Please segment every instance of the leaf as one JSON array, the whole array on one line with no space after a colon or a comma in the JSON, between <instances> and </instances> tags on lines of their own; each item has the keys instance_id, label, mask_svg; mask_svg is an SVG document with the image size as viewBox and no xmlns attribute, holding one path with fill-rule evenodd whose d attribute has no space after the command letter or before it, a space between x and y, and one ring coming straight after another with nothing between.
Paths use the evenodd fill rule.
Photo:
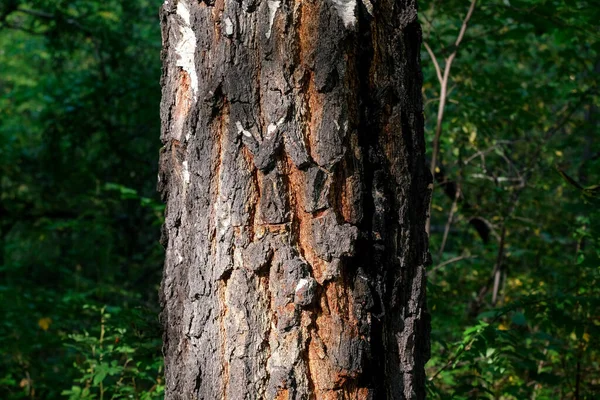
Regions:
<instances>
[{"instance_id":1,"label":"leaf","mask_svg":"<svg viewBox=\"0 0 600 400\"><path fill-rule=\"evenodd\" d=\"M66 396L70 396L70 398L79 398L81 394L82 390L81 387L77 386L72 386L71 389L62 391L61 394Z\"/></svg>"},{"instance_id":2,"label":"leaf","mask_svg":"<svg viewBox=\"0 0 600 400\"><path fill-rule=\"evenodd\" d=\"M115 13L107 11L101 11L97 14L103 18L112 22L118 22L119 20L119 18Z\"/></svg>"},{"instance_id":3,"label":"leaf","mask_svg":"<svg viewBox=\"0 0 600 400\"><path fill-rule=\"evenodd\" d=\"M47 331L52 323L52 319L48 317L44 317L38 320L38 325L42 330Z\"/></svg>"},{"instance_id":4,"label":"leaf","mask_svg":"<svg viewBox=\"0 0 600 400\"><path fill-rule=\"evenodd\" d=\"M485 319L491 319L495 318L501 314L501 312L497 310L487 310L489 311L485 311L479 314L477 318L478 320Z\"/></svg>"},{"instance_id":5,"label":"leaf","mask_svg":"<svg viewBox=\"0 0 600 400\"><path fill-rule=\"evenodd\" d=\"M108 364L104 362L97 366L93 380L93 385L96 386L105 379L109 372L110 368Z\"/></svg>"},{"instance_id":6,"label":"leaf","mask_svg":"<svg viewBox=\"0 0 600 400\"><path fill-rule=\"evenodd\" d=\"M512 317L512 323L519 326L525 326L527 322L524 314L520 312L516 312Z\"/></svg>"}]
</instances>

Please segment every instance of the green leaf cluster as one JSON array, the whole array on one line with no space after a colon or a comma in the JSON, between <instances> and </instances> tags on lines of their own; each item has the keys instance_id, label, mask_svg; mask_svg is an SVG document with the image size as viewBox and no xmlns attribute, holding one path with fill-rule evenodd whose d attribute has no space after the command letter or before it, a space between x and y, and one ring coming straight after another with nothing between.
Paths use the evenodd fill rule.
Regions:
<instances>
[{"instance_id":1,"label":"green leaf cluster","mask_svg":"<svg viewBox=\"0 0 600 400\"><path fill-rule=\"evenodd\" d=\"M159 2L147 0L12 0L0 2L0 316L0 399L105 398L160 398L162 391L162 364L157 293L163 254L158 242L163 208L155 192L160 126L158 109L160 98L160 30L157 14Z\"/></svg>"},{"instance_id":2,"label":"green leaf cluster","mask_svg":"<svg viewBox=\"0 0 600 400\"><path fill-rule=\"evenodd\" d=\"M431 398L465 399L480 398L509 399L539 398L543 399L596 398L600 395L600 321L597 314L600 309L600 211L596 190L600 177L600 104L598 80L600 69L600 35L597 30L600 10L593 1L523 0L477 1L462 42L454 47L470 1L420 1L420 15L425 41L443 71L447 57L456 50L456 57L449 74L447 103L442 120L436 178L432 204L430 241L433 264L429 271L428 302L432 316L432 356L427 366ZM438 117L440 86L432 57L423 49L423 60L426 133L430 144L434 140Z\"/></svg>"}]
</instances>

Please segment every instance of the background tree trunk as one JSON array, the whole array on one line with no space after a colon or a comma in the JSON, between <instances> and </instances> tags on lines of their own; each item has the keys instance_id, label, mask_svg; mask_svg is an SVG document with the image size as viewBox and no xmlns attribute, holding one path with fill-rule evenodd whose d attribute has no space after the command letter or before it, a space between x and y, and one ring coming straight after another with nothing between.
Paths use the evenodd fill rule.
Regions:
<instances>
[{"instance_id":1,"label":"background tree trunk","mask_svg":"<svg viewBox=\"0 0 600 400\"><path fill-rule=\"evenodd\" d=\"M167 205L162 241L167 251L162 289L167 398L236 399L312 399L425 398L424 365L429 356L429 321L425 301L425 264L429 261L425 225L431 179L425 164L421 91L420 52L421 34L414 1L296 0L267 1L247 0L166 0L161 10L163 50L161 161L158 186Z\"/></svg>"}]
</instances>

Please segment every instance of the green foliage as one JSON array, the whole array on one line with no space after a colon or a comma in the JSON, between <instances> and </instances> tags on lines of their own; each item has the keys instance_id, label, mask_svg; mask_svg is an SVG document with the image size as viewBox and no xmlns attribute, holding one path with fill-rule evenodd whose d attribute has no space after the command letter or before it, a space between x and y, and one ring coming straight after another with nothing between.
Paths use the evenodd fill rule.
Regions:
<instances>
[{"instance_id":1,"label":"green foliage","mask_svg":"<svg viewBox=\"0 0 600 400\"><path fill-rule=\"evenodd\" d=\"M432 357L428 365L430 397L459 399L484 398L516 399L531 398L598 398L600 391L600 348L599 344L600 276L600 210L594 184L600 183L600 151L597 140L600 119L599 106L600 37L596 28L600 10L592 1L566 2L550 0L500 0L477 3L450 73L448 101L443 118L437 179L432 205L431 250L434 262L429 275L428 303L433 314ZM469 1L427 1L420 4L425 39L443 70L469 6ZM440 86L430 54L423 54L425 108L429 141L434 141ZM473 220L487 227L489 239L484 241ZM495 305L493 299L496 267L500 276ZM450 185L460 193L457 199L447 193Z\"/></svg>"},{"instance_id":2,"label":"green foliage","mask_svg":"<svg viewBox=\"0 0 600 400\"><path fill-rule=\"evenodd\" d=\"M600 398L600 282L600 211L597 186L600 181L599 108L600 36L597 29L600 10L592 1L524 0L477 1L461 44L454 45L470 2L424 0L419 5L425 40L442 68L453 51L458 52L449 74L448 97L441 126L438 179L432 203L431 248L434 263L429 272L428 302L432 315L432 357L427 367L429 398L451 399ZM4 399L161 398L163 389L157 293L163 252L157 242L163 209L154 191L158 153L159 114L160 36L156 12L159 1L142 0L12 0L0 2L0 222L0 397ZM429 143L434 140L441 87L430 55L423 51L425 113ZM494 290L495 270L501 279Z\"/></svg>"},{"instance_id":3,"label":"green foliage","mask_svg":"<svg viewBox=\"0 0 600 400\"><path fill-rule=\"evenodd\" d=\"M106 307L84 307L99 316L99 324L93 335L86 331L69 335L67 345L80 359L74 365L80 377L75 380L77 384L61 393L72 400L79 399L137 398L144 399L161 398L165 387L161 382L162 360L155 355L156 349L160 347L160 340L156 333L158 327L153 327L146 323L144 327L126 323L130 320L146 322L144 317L139 314L139 310L123 310L117 307L112 308L109 313Z\"/></svg>"},{"instance_id":4,"label":"green foliage","mask_svg":"<svg viewBox=\"0 0 600 400\"><path fill-rule=\"evenodd\" d=\"M158 2L147 0L118 1L74 0L13 0L0 3L0 206L0 399L101 398L161 398L162 360L160 352L160 332L156 325L158 310L157 292L163 252L158 242L163 206L159 203L155 191L160 125L158 111L160 91L160 33L157 15Z\"/></svg>"}]
</instances>

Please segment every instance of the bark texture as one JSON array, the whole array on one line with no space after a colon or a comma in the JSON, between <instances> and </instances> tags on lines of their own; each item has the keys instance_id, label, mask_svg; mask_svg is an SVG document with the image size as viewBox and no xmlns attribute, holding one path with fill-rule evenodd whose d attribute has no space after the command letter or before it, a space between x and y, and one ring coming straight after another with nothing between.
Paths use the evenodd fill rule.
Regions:
<instances>
[{"instance_id":1,"label":"bark texture","mask_svg":"<svg viewBox=\"0 0 600 400\"><path fill-rule=\"evenodd\" d=\"M425 397L424 365L429 356L429 321L425 301L425 266L429 259L425 224L432 179L425 164L421 92L420 51L421 37L414 0L262 0L167 0L161 8L163 47L161 162L158 188L167 204L162 240L166 254L162 293L167 399L420 399Z\"/></svg>"}]
</instances>

